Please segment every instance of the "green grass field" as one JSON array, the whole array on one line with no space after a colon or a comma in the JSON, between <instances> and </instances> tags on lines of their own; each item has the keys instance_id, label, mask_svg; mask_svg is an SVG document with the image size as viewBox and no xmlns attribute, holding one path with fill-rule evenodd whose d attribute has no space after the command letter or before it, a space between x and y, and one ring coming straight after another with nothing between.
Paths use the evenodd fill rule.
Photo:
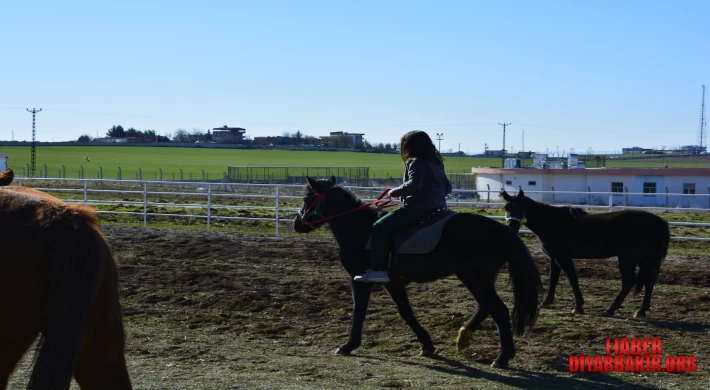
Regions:
<instances>
[{"instance_id":1,"label":"green grass field","mask_svg":"<svg viewBox=\"0 0 710 390\"><path fill-rule=\"evenodd\" d=\"M145 180L158 179L162 168L164 180L179 180L182 167L184 180L202 180L203 170L207 179L216 180L221 179L228 166L290 166L369 167L371 178L401 177L403 167L398 154L385 154L350 152L220 149L167 147L94 146L43 146L37 148L37 175L62 178L64 165L68 179L81 177L81 167L84 166L84 178L98 178L100 167L103 171L103 178L112 179L118 178L118 168L122 168L122 179L137 179L140 167ZM667 164L671 167L710 167L710 157L696 157L666 158L634 160L607 160L607 168L632 167L660 168ZM446 157L446 173L470 173L472 167L501 167L501 160L497 158ZM25 146L0 147L0 152L10 155L8 165L15 170L18 176L24 176L30 157L30 148ZM589 161L587 167L596 167L595 161ZM531 160L525 160L526 165L532 164Z\"/></svg>"},{"instance_id":2,"label":"green grass field","mask_svg":"<svg viewBox=\"0 0 710 390\"><path fill-rule=\"evenodd\" d=\"M179 179L181 167L183 171L183 179L202 180L202 169L211 180L221 179L228 166L353 166L370 167L370 176L381 177L401 177L403 167L399 154L385 154L350 152L329 152L307 151L223 149L160 147L128 147L45 146L37 148L37 174L44 176L45 163L48 177L62 177L62 163L66 168L66 177L75 178L80 177L81 166L85 167L85 178L98 178L99 167L103 167L103 178L118 178L118 166L122 169L123 179L137 179L138 168L142 169L144 179L151 180L158 176L159 168L163 168L163 180ZM446 157L446 170L450 173L470 173L472 166L501 166L501 160L493 158ZM30 161L30 147L13 146L0 148L1 152L9 155L8 166L14 169L17 175L23 175L23 169ZM86 162L85 156L91 160Z\"/></svg>"}]
</instances>

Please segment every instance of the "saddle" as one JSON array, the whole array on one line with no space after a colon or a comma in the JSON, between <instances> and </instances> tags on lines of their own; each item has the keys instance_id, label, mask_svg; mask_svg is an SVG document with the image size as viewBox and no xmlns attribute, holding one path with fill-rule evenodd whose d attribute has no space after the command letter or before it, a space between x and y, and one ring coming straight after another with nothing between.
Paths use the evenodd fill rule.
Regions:
<instances>
[{"instance_id":1,"label":"saddle","mask_svg":"<svg viewBox=\"0 0 710 390\"><path fill-rule=\"evenodd\" d=\"M8 168L0 174L0 186L7 186L11 184L14 178L14 173L12 169Z\"/></svg>"},{"instance_id":2,"label":"saddle","mask_svg":"<svg viewBox=\"0 0 710 390\"><path fill-rule=\"evenodd\" d=\"M443 229L446 223L457 213L447 209L439 209L422 220L414 226L404 231L395 234L391 243L391 251L392 255L401 254L424 254L432 252L438 244ZM371 250L371 243L368 239L366 246L366 250Z\"/></svg>"}]
</instances>

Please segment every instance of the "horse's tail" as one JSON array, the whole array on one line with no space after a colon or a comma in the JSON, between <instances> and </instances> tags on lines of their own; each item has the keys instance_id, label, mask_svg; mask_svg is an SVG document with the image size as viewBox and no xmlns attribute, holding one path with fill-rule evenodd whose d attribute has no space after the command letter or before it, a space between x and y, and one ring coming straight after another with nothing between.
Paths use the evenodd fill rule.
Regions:
<instances>
[{"instance_id":1,"label":"horse's tail","mask_svg":"<svg viewBox=\"0 0 710 390\"><path fill-rule=\"evenodd\" d=\"M108 245L97 229L95 219L89 212L77 207L68 207L49 211L58 213L50 217L46 233L48 267L45 316L42 323L40 340L38 345L34 368L27 389L69 389L76 360L80 351L91 307L95 301L100 283L106 273L106 255L111 256Z\"/></svg>"},{"instance_id":2,"label":"horse's tail","mask_svg":"<svg viewBox=\"0 0 710 390\"><path fill-rule=\"evenodd\" d=\"M645 258L646 260L639 265L639 271L636 280L636 285L634 291L634 295L639 294L646 283L654 283L660 270L660 268L666 257L670 240L670 230L667 222L663 220L663 228L662 232L654 241L655 245L653 251L653 256L649 256Z\"/></svg>"},{"instance_id":3,"label":"horse's tail","mask_svg":"<svg viewBox=\"0 0 710 390\"><path fill-rule=\"evenodd\" d=\"M543 289L538 268L524 243L516 235L517 243L509 247L508 262L509 273L513 284L514 304L512 318L514 334L518 335L523 335L526 327L530 328L534 326L538 316L538 302Z\"/></svg>"}]
</instances>

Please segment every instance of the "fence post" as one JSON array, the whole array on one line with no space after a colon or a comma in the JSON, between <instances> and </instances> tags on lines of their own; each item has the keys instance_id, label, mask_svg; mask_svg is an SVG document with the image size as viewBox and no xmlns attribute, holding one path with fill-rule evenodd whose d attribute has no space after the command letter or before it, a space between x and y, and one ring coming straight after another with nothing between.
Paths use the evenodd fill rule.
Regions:
<instances>
[{"instance_id":1,"label":"fence post","mask_svg":"<svg viewBox=\"0 0 710 390\"><path fill-rule=\"evenodd\" d=\"M25 172L25 167L24 166L22 167L23 173L23 177L26 177L27 176Z\"/></svg>"},{"instance_id":2,"label":"fence post","mask_svg":"<svg viewBox=\"0 0 710 390\"><path fill-rule=\"evenodd\" d=\"M80 166L81 170L81 179L82 179L86 178L84 176L84 169L83 165Z\"/></svg>"},{"instance_id":3,"label":"fence post","mask_svg":"<svg viewBox=\"0 0 710 390\"><path fill-rule=\"evenodd\" d=\"M487 186L488 190L487 195L487 203L490 203L490 186L488 183Z\"/></svg>"},{"instance_id":4,"label":"fence post","mask_svg":"<svg viewBox=\"0 0 710 390\"><path fill-rule=\"evenodd\" d=\"M144 182L143 197L144 204L143 213L143 227L146 228L147 226L147 182Z\"/></svg>"},{"instance_id":5,"label":"fence post","mask_svg":"<svg viewBox=\"0 0 710 390\"><path fill-rule=\"evenodd\" d=\"M162 181L163 179L163 175L162 168L159 168L160 176L159 180Z\"/></svg>"},{"instance_id":6,"label":"fence post","mask_svg":"<svg viewBox=\"0 0 710 390\"><path fill-rule=\"evenodd\" d=\"M66 178L66 168L64 164L62 164L62 176L65 180Z\"/></svg>"},{"instance_id":7,"label":"fence post","mask_svg":"<svg viewBox=\"0 0 710 390\"><path fill-rule=\"evenodd\" d=\"M555 190L554 186L551 186L552 194L552 204L555 204Z\"/></svg>"},{"instance_id":8,"label":"fence post","mask_svg":"<svg viewBox=\"0 0 710 390\"><path fill-rule=\"evenodd\" d=\"M612 212L613 210L613 194L610 194L609 197L609 212Z\"/></svg>"},{"instance_id":9,"label":"fence post","mask_svg":"<svg viewBox=\"0 0 710 390\"><path fill-rule=\"evenodd\" d=\"M142 180L142 169L140 167L138 168L139 180Z\"/></svg>"},{"instance_id":10,"label":"fence post","mask_svg":"<svg viewBox=\"0 0 710 390\"><path fill-rule=\"evenodd\" d=\"M43 164L44 168L44 177L46 178L48 177L48 173L47 164Z\"/></svg>"},{"instance_id":11,"label":"fence post","mask_svg":"<svg viewBox=\"0 0 710 390\"><path fill-rule=\"evenodd\" d=\"M103 171L102 166L99 166L99 178L102 179L103 179Z\"/></svg>"},{"instance_id":12,"label":"fence post","mask_svg":"<svg viewBox=\"0 0 710 390\"><path fill-rule=\"evenodd\" d=\"M175 181L175 174L176 173L172 172L172 180Z\"/></svg>"},{"instance_id":13,"label":"fence post","mask_svg":"<svg viewBox=\"0 0 710 390\"><path fill-rule=\"evenodd\" d=\"M628 206L628 188L626 185L624 188L625 194L626 192L625 199L625 206Z\"/></svg>"},{"instance_id":14,"label":"fence post","mask_svg":"<svg viewBox=\"0 0 710 390\"><path fill-rule=\"evenodd\" d=\"M202 170L202 180L205 181L206 179L205 172L206 171Z\"/></svg>"},{"instance_id":15,"label":"fence post","mask_svg":"<svg viewBox=\"0 0 710 390\"><path fill-rule=\"evenodd\" d=\"M122 180L122 171L120 165L118 168L118 179L121 180Z\"/></svg>"},{"instance_id":16,"label":"fence post","mask_svg":"<svg viewBox=\"0 0 710 390\"><path fill-rule=\"evenodd\" d=\"M279 187L277 184L275 191L275 233L276 237L279 237Z\"/></svg>"},{"instance_id":17,"label":"fence post","mask_svg":"<svg viewBox=\"0 0 710 390\"><path fill-rule=\"evenodd\" d=\"M30 165L28 164L26 164L27 170L27 177L32 177L30 176L32 173L30 170Z\"/></svg>"},{"instance_id":18,"label":"fence post","mask_svg":"<svg viewBox=\"0 0 710 390\"><path fill-rule=\"evenodd\" d=\"M588 194L587 206L591 204L591 194L588 193L591 192L591 190L589 186L587 186ZM586 207L587 210L589 210L589 207Z\"/></svg>"},{"instance_id":19,"label":"fence post","mask_svg":"<svg viewBox=\"0 0 710 390\"><path fill-rule=\"evenodd\" d=\"M668 208L668 201L669 197L668 192L668 188L669 187L665 186L666 197L665 202L665 207Z\"/></svg>"},{"instance_id":20,"label":"fence post","mask_svg":"<svg viewBox=\"0 0 710 390\"><path fill-rule=\"evenodd\" d=\"M87 200L87 182L88 181L84 180L83 187L83 205L86 206Z\"/></svg>"},{"instance_id":21,"label":"fence post","mask_svg":"<svg viewBox=\"0 0 710 390\"><path fill-rule=\"evenodd\" d=\"M179 168L180 172L180 181L183 181L183 169L181 168Z\"/></svg>"},{"instance_id":22,"label":"fence post","mask_svg":"<svg viewBox=\"0 0 710 390\"><path fill-rule=\"evenodd\" d=\"M211 222L211 184L208 183L207 204L207 232L210 232Z\"/></svg>"}]
</instances>

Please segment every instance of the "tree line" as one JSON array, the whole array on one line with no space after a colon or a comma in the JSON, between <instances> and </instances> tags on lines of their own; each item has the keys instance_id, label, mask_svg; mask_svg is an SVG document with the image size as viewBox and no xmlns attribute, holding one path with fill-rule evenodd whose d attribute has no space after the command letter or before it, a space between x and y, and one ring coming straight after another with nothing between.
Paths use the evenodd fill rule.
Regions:
<instances>
[{"instance_id":1,"label":"tree line","mask_svg":"<svg viewBox=\"0 0 710 390\"><path fill-rule=\"evenodd\" d=\"M382 152L397 152L399 145L395 143L371 143L364 139L361 144L355 145L346 136L342 140L336 139L329 142L324 142L318 137L307 135L299 130L295 132L284 132L281 136L259 137L261 145L283 146L287 145L298 146L319 145L337 147L351 147ZM132 138L146 142L167 142L194 143L198 141L209 142L214 141L210 129L205 132L199 129L186 130L182 128L176 129L173 133L166 135L158 135L156 131L151 129L143 130L138 130L132 127L126 129L121 125L115 125L107 130L105 136L109 138ZM78 142L92 142L96 140L88 134L83 134L78 138ZM250 135L246 135L243 144L256 144Z\"/></svg>"}]
</instances>

